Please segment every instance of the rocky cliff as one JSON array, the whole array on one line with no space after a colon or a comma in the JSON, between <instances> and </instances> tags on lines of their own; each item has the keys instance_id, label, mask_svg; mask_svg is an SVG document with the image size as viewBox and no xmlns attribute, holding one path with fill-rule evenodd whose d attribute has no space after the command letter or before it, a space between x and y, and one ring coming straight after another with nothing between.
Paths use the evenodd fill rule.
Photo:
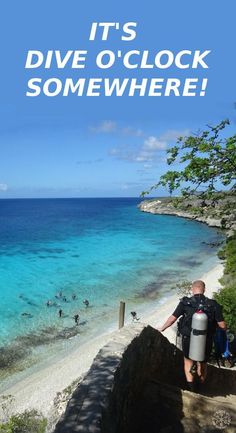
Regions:
<instances>
[{"instance_id":1,"label":"rocky cliff","mask_svg":"<svg viewBox=\"0 0 236 433\"><path fill-rule=\"evenodd\" d=\"M148 212L155 214L175 215L181 217L187 218L208 224L210 226L218 227L224 229L229 233L236 229L236 195L223 194L208 200L207 200L197 196L193 196L188 198L169 198L151 199L142 201L139 207L141 211Z\"/></svg>"}]
</instances>

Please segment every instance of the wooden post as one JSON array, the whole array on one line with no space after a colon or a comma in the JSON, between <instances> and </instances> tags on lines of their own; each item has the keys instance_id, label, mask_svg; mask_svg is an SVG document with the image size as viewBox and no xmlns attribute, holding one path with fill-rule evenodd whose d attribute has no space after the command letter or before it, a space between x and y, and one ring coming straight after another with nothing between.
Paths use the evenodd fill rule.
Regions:
<instances>
[{"instance_id":1,"label":"wooden post","mask_svg":"<svg viewBox=\"0 0 236 433\"><path fill-rule=\"evenodd\" d=\"M120 301L119 317L119 329L123 327L124 325L125 309L125 302Z\"/></svg>"}]
</instances>

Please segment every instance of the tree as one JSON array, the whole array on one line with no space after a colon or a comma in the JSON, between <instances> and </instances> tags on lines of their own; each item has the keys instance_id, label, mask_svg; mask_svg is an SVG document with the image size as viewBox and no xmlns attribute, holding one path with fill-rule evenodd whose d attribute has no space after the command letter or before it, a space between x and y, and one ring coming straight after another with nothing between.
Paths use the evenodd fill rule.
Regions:
<instances>
[{"instance_id":1,"label":"tree","mask_svg":"<svg viewBox=\"0 0 236 433\"><path fill-rule=\"evenodd\" d=\"M176 145L167 150L167 165L180 164L180 170L170 170L160 177L158 183L152 186L150 191L142 193L142 196L161 186L166 187L171 195L176 190L180 189L183 195L187 196L198 191L202 196L212 196L217 190L217 185L228 187L232 192L236 192L236 135L226 138L222 137L222 130L230 123L227 119L214 127L208 125L208 130L202 131L195 135L194 134L187 137L179 137Z\"/></svg>"}]
</instances>

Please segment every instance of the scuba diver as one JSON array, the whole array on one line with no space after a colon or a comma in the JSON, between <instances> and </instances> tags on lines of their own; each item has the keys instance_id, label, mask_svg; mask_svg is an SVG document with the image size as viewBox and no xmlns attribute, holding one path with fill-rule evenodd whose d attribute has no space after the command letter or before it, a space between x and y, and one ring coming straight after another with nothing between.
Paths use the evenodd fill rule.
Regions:
<instances>
[{"instance_id":1,"label":"scuba diver","mask_svg":"<svg viewBox=\"0 0 236 433\"><path fill-rule=\"evenodd\" d=\"M79 325L79 318L80 320L79 314L76 314L74 317L75 324L78 325Z\"/></svg>"},{"instance_id":2,"label":"scuba diver","mask_svg":"<svg viewBox=\"0 0 236 433\"><path fill-rule=\"evenodd\" d=\"M132 321L138 321L141 319L137 317L137 313L135 311L131 311L130 313L132 317Z\"/></svg>"},{"instance_id":3,"label":"scuba diver","mask_svg":"<svg viewBox=\"0 0 236 433\"><path fill-rule=\"evenodd\" d=\"M194 380L196 373L201 385L206 380L207 366L207 362L211 354L214 336L217 326L226 332L226 325L222 314L221 307L217 302L204 296L205 288L205 284L202 280L197 280L192 283L192 297L183 297L180 301L176 309L159 330L161 332L174 324L179 317L181 317L178 323L178 330L182 337L182 349L184 356L184 370L189 391L194 392L196 388Z\"/></svg>"},{"instance_id":4,"label":"scuba diver","mask_svg":"<svg viewBox=\"0 0 236 433\"><path fill-rule=\"evenodd\" d=\"M21 316L31 318L34 316L32 314L27 312L23 312L22 314L21 312Z\"/></svg>"},{"instance_id":5,"label":"scuba diver","mask_svg":"<svg viewBox=\"0 0 236 433\"><path fill-rule=\"evenodd\" d=\"M86 298L84 301L83 299L83 304L87 307L89 307L89 302Z\"/></svg>"}]
</instances>

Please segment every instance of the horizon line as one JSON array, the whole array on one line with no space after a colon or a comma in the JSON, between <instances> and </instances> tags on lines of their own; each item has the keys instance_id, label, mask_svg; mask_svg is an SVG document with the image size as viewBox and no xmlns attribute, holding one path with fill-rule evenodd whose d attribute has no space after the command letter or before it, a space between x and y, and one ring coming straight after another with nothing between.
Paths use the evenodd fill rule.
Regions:
<instances>
[{"instance_id":1,"label":"horizon line","mask_svg":"<svg viewBox=\"0 0 236 433\"><path fill-rule=\"evenodd\" d=\"M125 199L125 198L129 199L133 198L133 199L160 198L167 198L170 196L151 196L147 197L133 196L110 196L88 197L65 197L61 196L63 197L0 197L0 201L3 200L57 200L64 199L62 200L79 199Z\"/></svg>"}]
</instances>

